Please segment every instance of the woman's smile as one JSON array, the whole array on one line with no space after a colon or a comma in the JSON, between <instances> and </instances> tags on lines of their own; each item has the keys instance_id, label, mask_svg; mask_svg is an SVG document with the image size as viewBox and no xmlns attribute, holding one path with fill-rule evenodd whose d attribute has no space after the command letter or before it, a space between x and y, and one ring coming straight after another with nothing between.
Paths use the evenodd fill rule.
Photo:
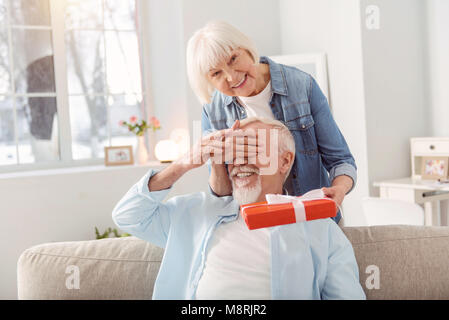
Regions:
<instances>
[{"instance_id":1,"label":"woman's smile","mask_svg":"<svg viewBox=\"0 0 449 320\"><path fill-rule=\"evenodd\" d=\"M247 74L246 73L238 84L237 82L237 85L231 87L234 89L242 88L246 83L247 81Z\"/></svg>"}]
</instances>

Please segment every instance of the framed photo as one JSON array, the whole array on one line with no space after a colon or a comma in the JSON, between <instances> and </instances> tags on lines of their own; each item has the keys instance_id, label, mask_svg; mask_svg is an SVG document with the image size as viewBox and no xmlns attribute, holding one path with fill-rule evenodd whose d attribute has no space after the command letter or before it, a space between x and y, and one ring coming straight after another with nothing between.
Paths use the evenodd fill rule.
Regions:
<instances>
[{"instance_id":1,"label":"framed photo","mask_svg":"<svg viewBox=\"0 0 449 320\"><path fill-rule=\"evenodd\" d=\"M132 146L115 146L111 147L105 147L105 165L107 166L120 165L127 165L134 164Z\"/></svg>"},{"instance_id":2,"label":"framed photo","mask_svg":"<svg viewBox=\"0 0 449 320\"><path fill-rule=\"evenodd\" d=\"M445 180L448 176L448 167L449 157L423 157L422 162L421 173L422 179L427 179L436 180L441 178Z\"/></svg>"},{"instance_id":3,"label":"framed photo","mask_svg":"<svg viewBox=\"0 0 449 320\"><path fill-rule=\"evenodd\" d=\"M329 103L328 82L326 54L324 53L311 53L309 54L298 54L290 55L270 56L269 58L278 63L282 64L296 67L302 71L310 74L317 82L324 95L325 95Z\"/></svg>"}]
</instances>

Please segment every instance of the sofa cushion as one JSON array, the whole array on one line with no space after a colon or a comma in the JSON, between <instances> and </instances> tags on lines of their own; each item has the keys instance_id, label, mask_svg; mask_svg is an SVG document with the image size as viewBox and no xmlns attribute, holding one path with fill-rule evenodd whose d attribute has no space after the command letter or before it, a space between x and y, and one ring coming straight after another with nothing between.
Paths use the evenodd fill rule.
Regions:
<instances>
[{"instance_id":1,"label":"sofa cushion","mask_svg":"<svg viewBox=\"0 0 449 320\"><path fill-rule=\"evenodd\" d=\"M449 227L441 227L394 225L389 226L353 227L342 227L343 231L351 242L353 246L359 268L360 282L368 299L449 299ZM375 282L376 268L378 268L379 284L378 289Z\"/></svg>"},{"instance_id":2,"label":"sofa cushion","mask_svg":"<svg viewBox=\"0 0 449 320\"><path fill-rule=\"evenodd\" d=\"M135 237L125 237L86 241L48 243L34 246L24 251L18 261L18 299L151 299L154 284L163 254L163 250ZM405 226L396 226L342 227L343 231L352 243L359 268L360 281L368 299L449 299L449 227ZM73 274L69 266L75 266L79 269L80 289L69 289L66 283ZM374 279L376 266L379 272L379 287L376 289Z\"/></svg>"},{"instance_id":3,"label":"sofa cushion","mask_svg":"<svg viewBox=\"0 0 449 320\"><path fill-rule=\"evenodd\" d=\"M123 238L110 238L88 241L47 243L31 247L23 252L18 261L18 299L151 299L155 280L163 254L163 250L135 237L125 237ZM79 270L79 290L74 285L73 277Z\"/></svg>"}]
</instances>

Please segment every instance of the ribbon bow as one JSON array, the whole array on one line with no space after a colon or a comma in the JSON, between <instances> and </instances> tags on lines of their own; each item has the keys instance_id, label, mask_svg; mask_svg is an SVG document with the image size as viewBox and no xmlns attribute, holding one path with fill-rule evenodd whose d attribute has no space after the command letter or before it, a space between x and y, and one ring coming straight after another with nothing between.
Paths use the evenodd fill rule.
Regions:
<instances>
[{"instance_id":1,"label":"ribbon bow","mask_svg":"<svg viewBox=\"0 0 449 320\"><path fill-rule=\"evenodd\" d=\"M274 194L266 194L266 200L268 204L292 203L295 213L296 222L302 222L307 220L306 217L305 208L303 203L304 201L319 200L326 200L335 201L330 198L325 196L323 191L320 189L315 189L306 193L302 196L298 197L286 195Z\"/></svg>"}]
</instances>

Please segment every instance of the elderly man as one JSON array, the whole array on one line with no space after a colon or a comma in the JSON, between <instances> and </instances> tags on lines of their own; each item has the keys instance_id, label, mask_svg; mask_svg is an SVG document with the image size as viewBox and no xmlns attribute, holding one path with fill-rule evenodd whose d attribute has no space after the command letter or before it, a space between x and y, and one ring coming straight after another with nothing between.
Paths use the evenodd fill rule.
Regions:
<instances>
[{"instance_id":1,"label":"elderly man","mask_svg":"<svg viewBox=\"0 0 449 320\"><path fill-rule=\"evenodd\" d=\"M233 196L217 197L204 192L174 197L166 202L162 202L173 184L187 171L202 165L208 160L217 161L217 143L226 138L213 133L203 138L186 156L159 172L151 170L123 197L113 210L113 220L119 228L165 249L164 255L154 287L153 299L364 299L365 295L359 283L358 270L352 246L338 226L330 218L253 230L248 229L239 213L239 205L265 200L265 194L282 194L284 182L294 161L294 141L288 129L279 121L254 118L242 120L238 131L234 127L226 131L228 138L242 134L247 136L246 145L251 145L256 137L256 154L248 148L237 153L235 148L231 149L233 156L228 168L233 188ZM266 151L266 161L261 161L257 155L261 148ZM277 139L272 138L271 132L277 133Z\"/></svg>"}]
</instances>

